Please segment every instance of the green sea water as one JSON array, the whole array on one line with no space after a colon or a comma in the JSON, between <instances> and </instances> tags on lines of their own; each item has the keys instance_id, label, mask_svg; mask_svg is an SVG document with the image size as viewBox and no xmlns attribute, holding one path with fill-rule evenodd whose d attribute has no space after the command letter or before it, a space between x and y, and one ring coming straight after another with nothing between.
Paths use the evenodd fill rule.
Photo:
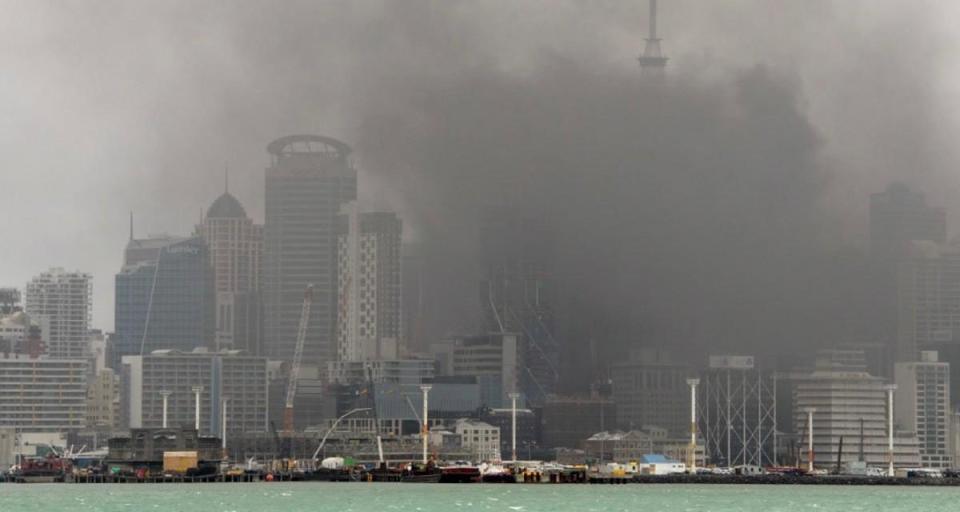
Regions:
<instances>
[{"instance_id":1,"label":"green sea water","mask_svg":"<svg viewBox=\"0 0 960 512\"><path fill-rule=\"evenodd\" d=\"M517 512L583 512L806 511L815 512L838 511L960 511L960 488L928 487L891 487L728 485L553 485L313 483L292 483L212 484L0 484L0 512L40 511L45 512L302 512L395 512L469 512L492 511Z\"/></svg>"}]
</instances>

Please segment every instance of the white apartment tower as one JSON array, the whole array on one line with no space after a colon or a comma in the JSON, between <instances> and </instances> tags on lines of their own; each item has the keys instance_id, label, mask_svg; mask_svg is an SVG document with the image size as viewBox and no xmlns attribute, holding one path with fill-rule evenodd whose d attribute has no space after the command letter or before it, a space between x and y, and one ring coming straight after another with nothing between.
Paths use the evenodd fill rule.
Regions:
<instances>
[{"instance_id":1,"label":"white apartment tower","mask_svg":"<svg viewBox=\"0 0 960 512\"><path fill-rule=\"evenodd\" d=\"M401 222L395 214L382 212L358 213L354 202L345 207L347 214L339 218L338 243L338 283L339 297L337 326L338 360L342 362L398 359L401 333Z\"/></svg>"},{"instance_id":2,"label":"white apartment tower","mask_svg":"<svg viewBox=\"0 0 960 512\"><path fill-rule=\"evenodd\" d=\"M53 268L32 279L26 286L25 312L49 329L43 333L47 356L57 359L78 359L87 358L90 354L89 345L92 291L92 278L90 274L78 272L67 272L60 268Z\"/></svg>"},{"instance_id":3,"label":"white apartment tower","mask_svg":"<svg viewBox=\"0 0 960 512\"><path fill-rule=\"evenodd\" d=\"M894 374L897 387L895 394L895 418L898 425L907 430L916 432L920 447L921 465L925 467L946 469L953 467L953 453L950 432L951 413L950 408L950 365L946 362L939 362L937 351L922 351L918 362L900 362L895 364Z\"/></svg>"}]
</instances>

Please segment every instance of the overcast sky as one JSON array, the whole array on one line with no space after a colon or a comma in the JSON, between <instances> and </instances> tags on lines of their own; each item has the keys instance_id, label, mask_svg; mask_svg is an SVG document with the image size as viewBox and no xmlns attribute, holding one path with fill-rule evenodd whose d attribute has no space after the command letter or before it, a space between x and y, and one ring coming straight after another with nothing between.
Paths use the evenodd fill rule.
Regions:
<instances>
[{"instance_id":1,"label":"overcast sky","mask_svg":"<svg viewBox=\"0 0 960 512\"><path fill-rule=\"evenodd\" d=\"M259 223L263 215L262 184L267 142L290 133L321 133L354 144L378 103L389 107L394 89L408 96L422 83L452 81L481 69L522 78L557 56L599 75L633 72L646 32L646 1L341 1L78 1L2 0L0 6L0 174L5 232L0 250L0 285L23 287L30 277L53 265L94 274L94 327L113 330L113 275L120 269L129 213L134 210L136 234L186 234L222 188L224 167L229 167L231 190ZM661 0L660 31L672 76L722 88L745 70L761 67L789 84L819 141L817 155L826 173L825 207L840 212L839 221L852 244L862 244L867 196L896 178L925 191L931 202L956 210L960 199L960 174L956 167L960 127L960 33L955 30L960 4L952 1L813 0ZM364 154L360 151L361 195L368 206L403 210L409 200L364 168Z\"/></svg>"}]
</instances>

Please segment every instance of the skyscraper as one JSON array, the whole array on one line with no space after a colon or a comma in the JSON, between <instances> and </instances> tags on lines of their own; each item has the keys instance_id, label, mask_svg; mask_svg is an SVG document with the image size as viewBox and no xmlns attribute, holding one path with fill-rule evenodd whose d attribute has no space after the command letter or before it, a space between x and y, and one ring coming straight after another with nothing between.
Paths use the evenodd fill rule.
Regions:
<instances>
[{"instance_id":1,"label":"skyscraper","mask_svg":"<svg viewBox=\"0 0 960 512\"><path fill-rule=\"evenodd\" d=\"M303 357L306 363L323 364L335 358L335 323L337 308L337 245L336 220L342 205L356 198L357 182L356 172L348 158L351 150L346 144L331 138L313 135L295 135L277 139L268 145L272 163L265 173L264 265L263 269L264 331L263 354L274 359L289 360L293 357L305 286L314 284L313 304Z\"/></svg>"},{"instance_id":2,"label":"skyscraper","mask_svg":"<svg viewBox=\"0 0 960 512\"><path fill-rule=\"evenodd\" d=\"M116 276L115 329L110 359L112 368L118 370L121 356L147 354L158 349L176 349L186 351L212 344L214 332L214 310L213 273L210 266L207 246L201 237L177 237L164 236L139 240L131 238L126 249L124 266Z\"/></svg>"},{"instance_id":3,"label":"skyscraper","mask_svg":"<svg viewBox=\"0 0 960 512\"><path fill-rule=\"evenodd\" d=\"M198 227L199 234L207 243L212 267L215 292L215 333L214 346L219 349L226 348L245 350L252 354L259 354L262 331L262 307L260 296L261 261L263 249L263 227L253 223L238 200L226 190L211 205L203 222Z\"/></svg>"},{"instance_id":4,"label":"skyscraper","mask_svg":"<svg viewBox=\"0 0 960 512\"><path fill-rule=\"evenodd\" d=\"M338 219L338 283L340 294L338 313L338 361L357 361L371 359L397 359L401 334L401 222L394 213L376 212L359 214L353 212ZM354 238L354 230L360 231L359 239Z\"/></svg>"},{"instance_id":5,"label":"skyscraper","mask_svg":"<svg viewBox=\"0 0 960 512\"><path fill-rule=\"evenodd\" d=\"M26 291L25 312L36 320L47 324L48 330L43 333L46 343L46 352L51 358L64 359L78 359L88 357L91 314L92 278L89 274L77 272L67 272L60 268L54 268L37 276L27 284Z\"/></svg>"}]
</instances>

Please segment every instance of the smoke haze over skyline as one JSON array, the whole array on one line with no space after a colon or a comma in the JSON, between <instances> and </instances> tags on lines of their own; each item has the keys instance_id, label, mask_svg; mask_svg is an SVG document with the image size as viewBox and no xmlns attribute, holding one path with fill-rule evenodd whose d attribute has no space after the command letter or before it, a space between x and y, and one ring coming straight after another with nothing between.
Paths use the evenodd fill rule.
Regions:
<instances>
[{"instance_id":1,"label":"smoke haze over skyline","mask_svg":"<svg viewBox=\"0 0 960 512\"><path fill-rule=\"evenodd\" d=\"M134 210L136 234L187 234L222 188L224 166L229 168L230 188L257 222L263 221L263 175L268 141L292 133L319 133L354 146L364 207L400 211L407 238L436 271L430 290L439 305L431 332L442 333L475 314L474 230L480 211L493 204L548 221L555 237L559 286L579 301L560 305L566 312L579 307L618 344L632 343L638 333L657 344L681 335L692 344L757 348L780 333L786 345L815 335L837 340L857 325L856 314L842 307L857 297L856 263L865 246L867 198L894 180L904 181L956 215L960 184L954 140L960 133L960 77L957 54L960 38L949 25L960 9L951 2L835 1L788 2L664 0L659 25L669 61L665 88L643 83L635 61L646 34L646 2L321 2L152 3L10 2L0 26L0 54L8 71L1 83L0 152L8 229L0 284L21 287L32 276L54 265L94 274L94 327L113 330L113 276L120 268L129 210ZM617 274L631 264L640 271Z\"/></svg>"}]
</instances>

